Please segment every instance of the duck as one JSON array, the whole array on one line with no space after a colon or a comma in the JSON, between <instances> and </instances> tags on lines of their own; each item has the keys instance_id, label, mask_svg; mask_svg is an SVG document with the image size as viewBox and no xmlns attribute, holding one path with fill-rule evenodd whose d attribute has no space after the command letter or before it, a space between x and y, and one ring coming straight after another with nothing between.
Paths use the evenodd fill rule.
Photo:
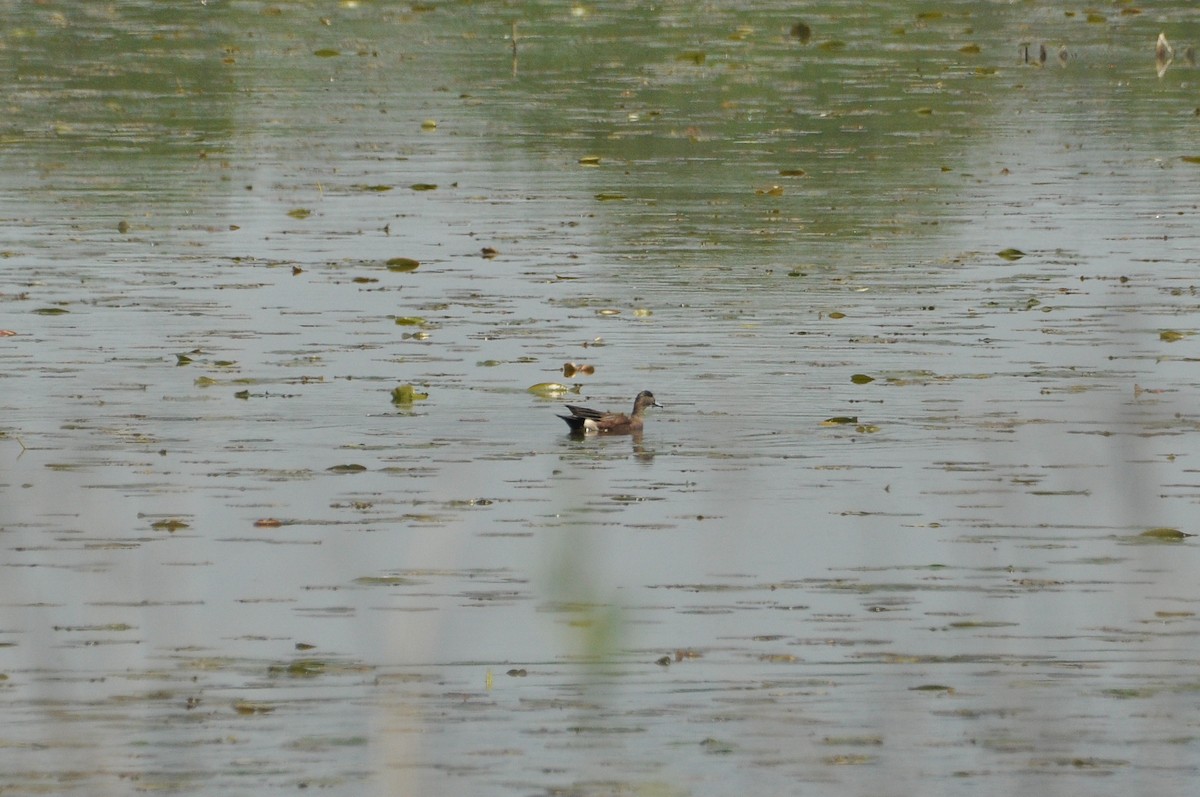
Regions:
<instances>
[{"instance_id":1,"label":"duck","mask_svg":"<svg viewBox=\"0 0 1200 797\"><path fill-rule=\"evenodd\" d=\"M643 427L643 416L646 409L650 407L662 408L651 391L643 390L635 397L632 412L628 415L622 413L604 412L581 406L565 405L571 415L559 415L568 425L572 433L586 434L591 433L608 433L613 434L641 432Z\"/></svg>"}]
</instances>

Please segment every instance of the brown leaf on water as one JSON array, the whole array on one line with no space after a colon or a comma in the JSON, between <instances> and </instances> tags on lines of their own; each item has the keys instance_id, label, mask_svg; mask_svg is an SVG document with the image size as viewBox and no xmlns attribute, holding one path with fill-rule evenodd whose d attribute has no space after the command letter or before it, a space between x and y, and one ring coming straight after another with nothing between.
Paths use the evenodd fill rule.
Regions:
<instances>
[{"instance_id":1,"label":"brown leaf on water","mask_svg":"<svg viewBox=\"0 0 1200 797\"><path fill-rule=\"evenodd\" d=\"M158 530L162 530L170 532L174 532L180 529L189 528L189 524L181 520L173 518L157 521L151 524L151 528Z\"/></svg>"},{"instance_id":2,"label":"brown leaf on water","mask_svg":"<svg viewBox=\"0 0 1200 797\"><path fill-rule=\"evenodd\" d=\"M1176 330L1162 330L1159 335L1161 341L1168 342L1177 342L1187 337L1190 333L1181 332Z\"/></svg>"},{"instance_id":3,"label":"brown leaf on water","mask_svg":"<svg viewBox=\"0 0 1200 797\"><path fill-rule=\"evenodd\" d=\"M820 426L834 426L858 424L858 416L836 416L827 419L821 422Z\"/></svg>"},{"instance_id":4,"label":"brown leaf on water","mask_svg":"<svg viewBox=\"0 0 1200 797\"><path fill-rule=\"evenodd\" d=\"M255 521L253 526L259 528L277 528L283 526L283 521L275 518L263 518Z\"/></svg>"}]
</instances>

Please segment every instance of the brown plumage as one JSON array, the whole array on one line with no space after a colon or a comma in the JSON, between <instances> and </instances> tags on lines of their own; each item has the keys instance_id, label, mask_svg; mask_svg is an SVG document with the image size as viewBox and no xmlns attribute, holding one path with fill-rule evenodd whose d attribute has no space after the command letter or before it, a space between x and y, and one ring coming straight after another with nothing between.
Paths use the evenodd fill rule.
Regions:
<instances>
[{"instance_id":1,"label":"brown plumage","mask_svg":"<svg viewBox=\"0 0 1200 797\"><path fill-rule=\"evenodd\" d=\"M643 412L650 407L662 407L650 391L642 391L635 398L632 413L627 415L621 413L603 412L585 407L566 405L572 415L559 415L568 425L573 433L621 433L640 432L643 427Z\"/></svg>"}]
</instances>

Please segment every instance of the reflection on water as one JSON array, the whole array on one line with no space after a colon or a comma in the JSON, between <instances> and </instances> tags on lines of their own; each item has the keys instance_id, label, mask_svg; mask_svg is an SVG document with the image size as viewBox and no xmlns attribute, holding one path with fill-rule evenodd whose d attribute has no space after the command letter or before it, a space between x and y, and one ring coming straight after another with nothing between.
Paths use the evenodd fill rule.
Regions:
<instances>
[{"instance_id":1,"label":"reflection on water","mask_svg":"<svg viewBox=\"0 0 1200 797\"><path fill-rule=\"evenodd\" d=\"M1195 771L1186 696L1194 690L1195 560L1193 535L1195 334L1194 68L1184 60L1156 75L1154 40L1185 41L1180 4L1141 14L948 3L937 9L885 2L722 9L679 3L307 7L212 1L166 12L153 3L15 6L2 39L6 75L0 300L1 694L10 725L0 744L0 792L236 791L268 784L353 794L440 789L504 792L723 794L732 791L956 791L963 780L994 790L1179 791ZM555 416L564 402L618 407L646 387L662 400L642 435L571 439ZM560 402L527 393L529 385L565 379L575 391ZM1047 46L1048 62L1021 57L1029 43ZM429 397L391 401L401 384ZM564 361L596 367L564 378Z\"/></svg>"}]
</instances>

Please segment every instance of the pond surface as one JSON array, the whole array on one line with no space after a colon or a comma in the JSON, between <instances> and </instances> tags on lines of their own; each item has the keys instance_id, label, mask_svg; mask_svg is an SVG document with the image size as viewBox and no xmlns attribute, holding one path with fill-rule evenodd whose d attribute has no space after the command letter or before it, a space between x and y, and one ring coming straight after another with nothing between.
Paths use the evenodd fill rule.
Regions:
<instances>
[{"instance_id":1,"label":"pond surface","mask_svg":"<svg viewBox=\"0 0 1200 797\"><path fill-rule=\"evenodd\" d=\"M1188 794L1200 769L1196 507L1200 489L1197 137L1200 75L1187 48L1198 14L1188 3L1073 9L1024 3L761 3L743 10L688 3L206 3L166 10L156 3L14 5L0 40L7 89L0 135L0 707L0 793L245 793L313 786L329 794L959 794L965 787L995 793ZM660 398L641 435L572 439L555 415L566 402L625 411L642 388ZM1154 59L1160 31L1173 45L1171 61Z\"/></svg>"}]
</instances>

